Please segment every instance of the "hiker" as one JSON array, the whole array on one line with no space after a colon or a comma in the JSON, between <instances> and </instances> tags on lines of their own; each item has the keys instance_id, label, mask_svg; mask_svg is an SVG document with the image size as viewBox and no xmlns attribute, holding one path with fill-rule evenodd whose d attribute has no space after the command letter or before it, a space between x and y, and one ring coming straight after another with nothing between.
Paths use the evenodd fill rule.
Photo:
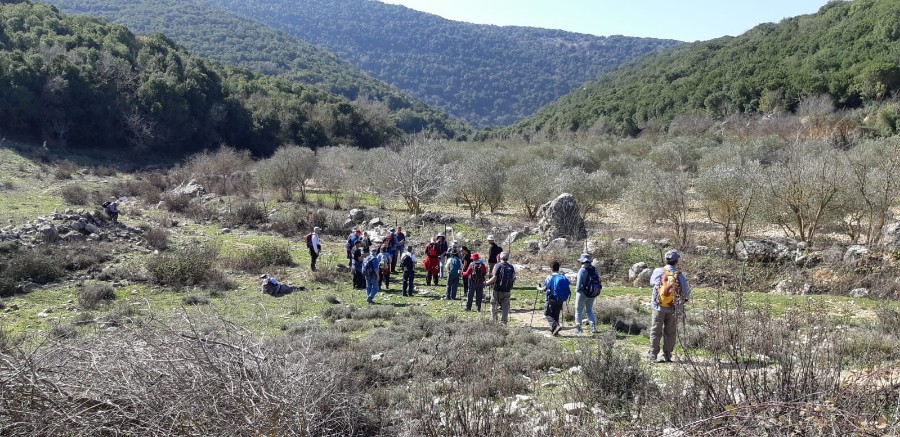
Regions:
<instances>
[{"instance_id":1,"label":"hiker","mask_svg":"<svg viewBox=\"0 0 900 437\"><path fill-rule=\"evenodd\" d=\"M390 251L390 242L386 240L381 246L379 250L378 261L380 276L380 280L379 284L383 281L385 290L389 290L389 286L391 270L390 269L392 255Z\"/></svg>"},{"instance_id":2,"label":"hiker","mask_svg":"<svg viewBox=\"0 0 900 437\"><path fill-rule=\"evenodd\" d=\"M439 267L439 277L444 278L444 272L443 268L446 260L446 256L448 249L448 245L445 237L443 233L439 233L435 238L435 245L438 257L439 257L438 265ZM437 282L434 283L437 285Z\"/></svg>"},{"instance_id":3,"label":"hiker","mask_svg":"<svg viewBox=\"0 0 900 437\"><path fill-rule=\"evenodd\" d=\"M118 218L119 212L118 207L119 201L118 199L113 201L104 203L103 207L109 219L114 223L118 223Z\"/></svg>"},{"instance_id":4,"label":"hiker","mask_svg":"<svg viewBox=\"0 0 900 437\"><path fill-rule=\"evenodd\" d=\"M460 250L460 255L459 255L462 265L461 271L464 272L468 269L472 261L471 252L466 246L462 246ZM464 298L468 299L469 285L469 281L464 278L462 280L464 292Z\"/></svg>"},{"instance_id":5,"label":"hiker","mask_svg":"<svg viewBox=\"0 0 900 437\"><path fill-rule=\"evenodd\" d=\"M487 275L487 267L476 251L471 254L471 262L462 275L469 284L465 310L471 312L473 297L476 304L477 311L481 313L481 309L484 293L485 279Z\"/></svg>"},{"instance_id":6,"label":"hiker","mask_svg":"<svg viewBox=\"0 0 900 437\"><path fill-rule=\"evenodd\" d=\"M311 259L310 266L312 272L316 272L316 263L319 256L321 252L321 244L319 236L319 232L321 232L321 227L314 227L312 233L306 235L306 239L307 249L308 247Z\"/></svg>"},{"instance_id":7,"label":"hiker","mask_svg":"<svg viewBox=\"0 0 900 437\"><path fill-rule=\"evenodd\" d=\"M403 274L402 281L402 295L411 297L413 296L414 288L415 265L416 259L412 246L407 246L405 251L399 261L401 270Z\"/></svg>"},{"instance_id":8,"label":"hiker","mask_svg":"<svg viewBox=\"0 0 900 437\"><path fill-rule=\"evenodd\" d=\"M362 244L363 255L368 256L371 252L371 239L367 231L361 232L360 240Z\"/></svg>"},{"instance_id":9,"label":"hiker","mask_svg":"<svg viewBox=\"0 0 900 437\"><path fill-rule=\"evenodd\" d=\"M348 260L348 267L353 267L353 252L355 248L356 244L359 240L361 236L361 232L358 227L354 226L348 238L345 246Z\"/></svg>"},{"instance_id":10,"label":"hiker","mask_svg":"<svg viewBox=\"0 0 900 437\"><path fill-rule=\"evenodd\" d=\"M491 314L494 321L498 320L499 315L502 323L507 325L511 293L515 279L515 269L509 262L509 254L505 252L501 252L498 257L500 262L495 266L490 279L486 283L486 285L493 285L493 289L491 299Z\"/></svg>"},{"instance_id":11,"label":"hiker","mask_svg":"<svg viewBox=\"0 0 900 437\"><path fill-rule=\"evenodd\" d=\"M496 244L493 235L488 235L487 239L489 246L488 258L487 260L489 269L492 275L494 271L495 267L498 262L498 257L503 251L502 247Z\"/></svg>"},{"instance_id":12,"label":"hiker","mask_svg":"<svg viewBox=\"0 0 900 437\"><path fill-rule=\"evenodd\" d=\"M363 274L363 265L365 257L363 254L362 245L361 241L357 240L352 251L352 261L353 289L365 289L366 287L365 278Z\"/></svg>"},{"instance_id":13,"label":"hiker","mask_svg":"<svg viewBox=\"0 0 900 437\"><path fill-rule=\"evenodd\" d=\"M400 255L404 253L405 249L406 241L406 235L402 232L402 227L398 226L394 234L393 239L394 248L393 246L393 254L395 255L392 259L391 268L392 273L396 273L397 262Z\"/></svg>"},{"instance_id":14,"label":"hiker","mask_svg":"<svg viewBox=\"0 0 900 437\"><path fill-rule=\"evenodd\" d=\"M582 314L586 312L587 319L590 325L590 333L596 333L596 320L593 310L594 301L602 289L602 284L599 274L596 269L592 264L592 260L589 254L583 253L578 261L583 264L578 273L576 285L575 307L576 333L582 333Z\"/></svg>"},{"instance_id":15,"label":"hiker","mask_svg":"<svg viewBox=\"0 0 900 437\"><path fill-rule=\"evenodd\" d=\"M456 250L451 250L445 266L447 273L446 300L457 300L457 293L460 277L462 267L462 263L459 257L459 252Z\"/></svg>"},{"instance_id":16,"label":"hiker","mask_svg":"<svg viewBox=\"0 0 900 437\"><path fill-rule=\"evenodd\" d=\"M258 278L262 279L261 288L261 292L267 294L274 296L286 294L293 292L295 288L300 290L304 290L304 287L295 287L290 284L279 283L276 278L267 274L263 274Z\"/></svg>"},{"instance_id":17,"label":"hiker","mask_svg":"<svg viewBox=\"0 0 900 437\"><path fill-rule=\"evenodd\" d=\"M376 247L365 259L363 265L363 274L365 278L367 297L367 304L374 304L374 296L378 293L380 284L379 273L379 267L378 250Z\"/></svg>"},{"instance_id":18,"label":"hiker","mask_svg":"<svg viewBox=\"0 0 900 437\"><path fill-rule=\"evenodd\" d=\"M438 252L435 239L433 239L426 245L425 254L423 261L423 267L426 271L426 285L430 286L433 280L435 286L438 286L438 282L440 258Z\"/></svg>"},{"instance_id":19,"label":"hiker","mask_svg":"<svg viewBox=\"0 0 900 437\"><path fill-rule=\"evenodd\" d=\"M671 354L675 347L677 327L677 318L684 313L684 307L690 296L690 290L684 275L677 267L681 255L675 250L671 250L665 254L665 266L655 269L651 277L652 294L651 299L652 312L650 341L651 346L648 352L648 361L657 362L661 336L663 343L663 360L671 363Z\"/></svg>"},{"instance_id":20,"label":"hiker","mask_svg":"<svg viewBox=\"0 0 900 437\"><path fill-rule=\"evenodd\" d=\"M560 320L560 315L564 302L567 301L571 293L569 281L560 271L560 263L554 260L551 266L551 274L544 280L545 298L545 316L549 324L552 335L557 336L562 327Z\"/></svg>"}]
</instances>

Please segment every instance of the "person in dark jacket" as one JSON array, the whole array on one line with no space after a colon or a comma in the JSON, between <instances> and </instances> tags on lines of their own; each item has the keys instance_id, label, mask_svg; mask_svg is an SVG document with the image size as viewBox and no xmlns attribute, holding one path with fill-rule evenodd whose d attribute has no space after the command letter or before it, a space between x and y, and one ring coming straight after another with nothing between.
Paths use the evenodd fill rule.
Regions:
<instances>
[{"instance_id":1,"label":"person in dark jacket","mask_svg":"<svg viewBox=\"0 0 900 437\"><path fill-rule=\"evenodd\" d=\"M435 247L437 251L438 261L439 277L444 279L444 265L446 261L447 254L449 247L445 237L443 233L439 233L435 238Z\"/></svg>"},{"instance_id":2,"label":"person in dark jacket","mask_svg":"<svg viewBox=\"0 0 900 437\"><path fill-rule=\"evenodd\" d=\"M460 253L460 259L462 263L462 272L467 271L472 261L471 255L471 251L465 246L461 246ZM468 298L469 285L469 281L464 278L462 280L464 292L463 295L464 299Z\"/></svg>"},{"instance_id":3,"label":"person in dark jacket","mask_svg":"<svg viewBox=\"0 0 900 437\"><path fill-rule=\"evenodd\" d=\"M392 252L394 256L392 258L391 270L394 274L398 271L396 269L398 260L405 251L406 241L406 236L403 232L401 227L398 226L395 233L393 235L393 241L394 247Z\"/></svg>"},{"instance_id":4,"label":"person in dark jacket","mask_svg":"<svg viewBox=\"0 0 900 437\"><path fill-rule=\"evenodd\" d=\"M361 234L361 232L358 227L354 227L352 231L348 237L345 247L349 265L352 269L354 260L353 257L353 252L355 248L357 241L359 241Z\"/></svg>"},{"instance_id":5,"label":"person in dark jacket","mask_svg":"<svg viewBox=\"0 0 900 437\"><path fill-rule=\"evenodd\" d=\"M498 258L501 252L503 252L503 248L496 244L493 235L489 235L487 238L489 245L488 259L487 259L489 271L492 276L493 274L495 267L498 262Z\"/></svg>"}]
</instances>

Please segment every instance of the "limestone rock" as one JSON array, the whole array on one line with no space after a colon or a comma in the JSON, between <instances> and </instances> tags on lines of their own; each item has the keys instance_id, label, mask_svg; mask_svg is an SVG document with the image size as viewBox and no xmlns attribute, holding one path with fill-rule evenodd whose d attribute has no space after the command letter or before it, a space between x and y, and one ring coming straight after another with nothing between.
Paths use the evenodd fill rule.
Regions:
<instances>
[{"instance_id":1,"label":"limestone rock","mask_svg":"<svg viewBox=\"0 0 900 437\"><path fill-rule=\"evenodd\" d=\"M563 193L555 199L541 206L539 213L539 221L538 225L542 236L541 240L545 245L550 242L558 238L565 238L575 240L582 240L586 238L587 234L584 222L580 214L580 210L574 196L568 193Z\"/></svg>"},{"instance_id":2,"label":"limestone rock","mask_svg":"<svg viewBox=\"0 0 900 437\"><path fill-rule=\"evenodd\" d=\"M629 280L633 281L637 278L639 274L645 270L649 266L644 262L639 262L634 264L633 264L629 270L628 275Z\"/></svg>"},{"instance_id":3,"label":"limestone rock","mask_svg":"<svg viewBox=\"0 0 900 437\"><path fill-rule=\"evenodd\" d=\"M755 262L776 262L784 259L790 255L788 247L780 243L770 240L747 240L738 242L735 246L735 254L737 258L742 261Z\"/></svg>"},{"instance_id":4,"label":"limestone rock","mask_svg":"<svg viewBox=\"0 0 900 437\"><path fill-rule=\"evenodd\" d=\"M59 232L56 226L52 224L46 224L39 229L42 236L43 241L47 243L55 243L59 238Z\"/></svg>"},{"instance_id":5,"label":"limestone rock","mask_svg":"<svg viewBox=\"0 0 900 437\"><path fill-rule=\"evenodd\" d=\"M882 243L885 247L887 249L891 251L900 251L900 222L896 222L885 227L883 237Z\"/></svg>"},{"instance_id":6,"label":"limestone rock","mask_svg":"<svg viewBox=\"0 0 900 437\"><path fill-rule=\"evenodd\" d=\"M844 263L849 264L857 264L866 260L870 255L870 251L868 247L861 245L853 245L848 247L843 256Z\"/></svg>"},{"instance_id":7,"label":"limestone rock","mask_svg":"<svg viewBox=\"0 0 900 437\"><path fill-rule=\"evenodd\" d=\"M348 218L354 222L361 222L365 220L366 214L365 210L359 208L355 208L350 210L348 214Z\"/></svg>"},{"instance_id":8,"label":"limestone rock","mask_svg":"<svg viewBox=\"0 0 900 437\"><path fill-rule=\"evenodd\" d=\"M192 178L187 184L181 185L173 189L171 193L178 195L201 196L205 194L206 192L205 188L194 180Z\"/></svg>"}]
</instances>

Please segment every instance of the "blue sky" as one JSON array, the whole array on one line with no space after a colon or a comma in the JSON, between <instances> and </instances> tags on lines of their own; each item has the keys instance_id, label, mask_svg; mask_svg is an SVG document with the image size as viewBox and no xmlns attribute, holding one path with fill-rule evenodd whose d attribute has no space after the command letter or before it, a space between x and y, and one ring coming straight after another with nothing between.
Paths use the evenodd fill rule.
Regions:
<instances>
[{"instance_id":1,"label":"blue sky","mask_svg":"<svg viewBox=\"0 0 900 437\"><path fill-rule=\"evenodd\" d=\"M438 15L453 20L482 24L515 25L558 29L604 36L617 34L629 36L667 38L685 41L706 40L726 35L738 35L760 23L777 22L784 18L815 12L829 0L635 0L382 0L386 3L402 4L410 8Z\"/></svg>"}]
</instances>

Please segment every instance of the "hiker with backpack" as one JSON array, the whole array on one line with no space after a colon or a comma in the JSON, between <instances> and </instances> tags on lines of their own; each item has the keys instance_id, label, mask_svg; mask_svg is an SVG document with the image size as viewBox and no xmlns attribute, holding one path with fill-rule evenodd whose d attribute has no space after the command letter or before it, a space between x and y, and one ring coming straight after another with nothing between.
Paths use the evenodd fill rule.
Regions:
<instances>
[{"instance_id":1,"label":"hiker with backpack","mask_svg":"<svg viewBox=\"0 0 900 437\"><path fill-rule=\"evenodd\" d=\"M583 253L578 261L583 264L578 273L576 284L575 309L575 317L576 325L575 330L577 334L582 334L582 314L585 313L590 326L590 333L596 333L596 320L593 310L594 301L602 289L602 283L599 274L596 269L592 264L592 260L589 254Z\"/></svg>"},{"instance_id":2,"label":"hiker with backpack","mask_svg":"<svg viewBox=\"0 0 900 437\"><path fill-rule=\"evenodd\" d=\"M545 298L545 316L549 324L552 335L557 336L562 327L560 320L560 315L564 302L567 301L571 294L569 281L560 271L560 262L554 261L551 265L551 274L544 280Z\"/></svg>"},{"instance_id":3,"label":"hiker with backpack","mask_svg":"<svg viewBox=\"0 0 900 437\"><path fill-rule=\"evenodd\" d=\"M379 273L379 266L378 249L376 248L366 257L363 263L363 274L365 279L367 298L366 302L369 304L374 304L374 296L378 293L380 284Z\"/></svg>"},{"instance_id":4,"label":"hiker with backpack","mask_svg":"<svg viewBox=\"0 0 900 437\"><path fill-rule=\"evenodd\" d=\"M400 258L400 267L403 275L402 280L402 295L412 297L414 290L415 265L416 259L412 246L407 246L406 250Z\"/></svg>"},{"instance_id":5,"label":"hiker with backpack","mask_svg":"<svg viewBox=\"0 0 900 437\"><path fill-rule=\"evenodd\" d=\"M311 271L314 272L316 271L316 263L319 256L321 252L321 244L319 236L319 232L321 232L321 228L317 227L314 227L312 232L306 235L306 244L310 254L311 259L310 264Z\"/></svg>"},{"instance_id":6,"label":"hiker with backpack","mask_svg":"<svg viewBox=\"0 0 900 437\"><path fill-rule=\"evenodd\" d=\"M651 278L652 291L651 300L652 311L650 340L651 346L648 352L648 360L652 362L662 362L657 360L660 349L660 339L663 343L663 361L671 363L671 355L675 346L677 330L677 318L684 313L684 307L690 296L690 290L684 274L676 267L681 255L675 250L671 250L665 254L665 266L654 269Z\"/></svg>"},{"instance_id":7,"label":"hiker with backpack","mask_svg":"<svg viewBox=\"0 0 900 437\"><path fill-rule=\"evenodd\" d=\"M353 266L353 252L356 246L356 243L360 240L361 232L358 227L353 227L352 231L348 237L347 241L345 246L348 260L348 266L352 268Z\"/></svg>"},{"instance_id":8,"label":"hiker with backpack","mask_svg":"<svg viewBox=\"0 0 900 437\"><path fill-rule=\"evenodd\" d=\"M380 283L383 282L385 290L389 289L390 276L391 272L390 266L391 264L392 255L390 251L390 243L386 240L381 246L379 250L378 260L378 264L380 275Z\"/></svg>"},{"instance_id":9,"label":"hiker with backpack","mask_svg":"<svg viewBox=\"0 0 900 437\"><path fill-rule=\"evenodd\" d=\"M485 264L476 251L471 254L471 262L468 267L463 273L464 280L468 281L468 291L465 310L471 312L473 297L476 304L477 311L481 313L481 309L484 293L484 288L488 271Z\"/></svg>"},{"instance_id":10,"label":"hiker with backpack","mask_svg":"<svg viewBox=\"0 0 900 437\"><path fill-rule=\"evenodd\" d=\"M489 271L493 274L495 267L497 264L499 255L503 252L503 248L496 244L493 235L488 235L487 240L489 244L489 249L487 262L488 262Z\"/></svg>"},{"instance_id":11,"label":"hiker with backpack","mask_svg":"<svg viewBox=\"0 0 900 437\"><path fill-rule=\"evenodd\" d=\"M105 202L102 206L108 217L113 223L118 223L119 210L118 209L119 200L117 199L113 201Z\"/></svg>"},{"instance_id":12,"label":"hiker with backpack","mask_svg":"<svg viewBox=\"0 0 900 437\"><path fill-rule=\"evenodd\" d=\"M435 238L435 246L439 260L438 259L439 277L443 279L445 273L443 268L446 260L446 255L449 248L446 239L445 235L443 233L439 233ZM437 281L437 278L434 280ZM437 285L437 282L434 283Z\"/></svg>"},{"instance_id":13,"label":"hiker with backpack","mask_svg":"<svg viewBox=\"0 0 900 437\"><path fill-rule=\"evenodd\" d=\"M445 300L457 300L457 293L460 277L462 267L462 263L459 257L459 253L455 250L451 250L445 266L448 275Z\"/></svg>"},{"instance_id":14,"label":"hiker with backpack","mask_svg":"<svg viewBox=\"0 0 900 437\"><path fill-rule=\"evenodd\" d=\"M426 285L430 286L433 280L435 286L438 286L438 284L440 257L435 239L433 239L425 246L425 255L423 261L423 267L426 272Z\"/></svg>"},{"instance_id":15,"label":"hiker with backpack","mask_svg":"<svg viewBox=\"0 0 900 437\"><path fill-rule=\"evenodd\" d=\"M406 235L402 232L402 227L398 226L393 234L393 251L394 257L392 257L391 270L394 273L398 272L396 270L398 259L404 252L406 243Z\"/></svg>"},{"instance_id":16,"label":"hiker with backpack","mask_svg":"<svg viewBox=\"0 0 900 437\"><path fill-rule=\"evenodd\" d=\"M368 256L371 252L371 239L367 231L362 231L359 240L362 244L362 250L364 256Z\"/></svg>"},{"instance_id":17,"label":"hiker with backpack","mask_svg":"<svg viewBox=\"0 0 900 437\"><path fill-rule=\"evenodd\" d=\"M511 294L515 279L515 269L509 262L509 254L505 252L501 252L498 257L500 262L495 266L490 279L484 285L492 285L493 289L491 299L491 316L496 323L499 315L502 324L506 325L508 321L508 317Z\"/></svg>"}]
</instances>

